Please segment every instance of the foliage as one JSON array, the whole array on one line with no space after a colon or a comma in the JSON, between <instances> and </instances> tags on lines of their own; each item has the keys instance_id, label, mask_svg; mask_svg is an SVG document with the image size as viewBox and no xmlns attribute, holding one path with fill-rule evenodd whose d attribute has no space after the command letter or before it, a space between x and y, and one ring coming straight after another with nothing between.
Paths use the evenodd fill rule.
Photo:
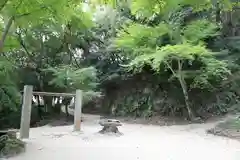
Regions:
<instances>
[{"instance_id":1,"label":"foliage","mask_svg":"<svg viewBox=\"0 0 240 160\"><path fill-rule=\"evenodd\" d=\"M231 74L231 72L228 68L228 66L226 62L217 60L213 58L208 58L204 57L203 59L202 57L203 62L205 65L205 66L201 68L201 74L195 77L194 82L192 87L196 88L197 87L203 88L207 88L210 90L214 89L222 82L228 79Z\"/></svg>"},{"instance_id":2,"label":"foliage","mask_svg":"<svg viewBox=\"0 0 240 160\"><path fill-rule=\"evenodd\" d=\"M2 57L0 64L0 96L2 104L0 109L1 117L9 119L7 115L8 110L19 115L20 97L18 93L18 88L22 89L24 84L30 84L34 86L34 90L48 92L74 92L76 88L84 90L84 105L91 104L97 104L101 111L105 110L117 115L126 115L150 117L156 114L186 117L190 112L203 117L207 114L221 114L230 111L230 106L239 103L239 52L239 12L233 6L234 1L224 0L211 1L205 0L201 1L185 0L157 0L149 1L141 0L127 1L105 0L92 0L85 3L79 0L63 0L57 4L55 0L42 1L24 0L5 0L0 2L0 27L1 31L0 50ZM43 110L50 113L52 99L43 97L46 106Z\"/></svg>"},{"instance_id":3,"label":"foliage","mask_svg":"<svg viewBox=\"0 0 240 160\"><path fill-rule=\"evenodd\" d=\"M16 116L18 112L19 114L20 108L20 95L17 88L17 84L14 80L13 77L15 77L15 69L12 65L12 64L7 61L6 59L2 58L0 60L0 81L1 85L0 90L0 118L1 116L0 123L1 128L3 128L14 123L15 123L15 127L19 125L17 124L16 123L17 120L19 123L19 119L17 119L21 117ZM4 116L7 115L9 116Z\"/></svg>"},{"instance_id":4,"label":"foliage","mask_svg":"<svg viewBox=\"0 0 240 160\"><path fill-rule=\"evenodd\" d=\"M72 24L79 25L80 23L77 24L73 22L80 21L85 23L81 23L89 25L89 20L87 15L82 9L81 0L73 0L71 1L67 0L63 0L57 3L56 4L56 0L45 0L41 1L27 0L9 0L5 2L7 3L3 3L0 9L0 13L2 21L5 25L4 29L0 33L1 37L1 43L0 49L3 50L3 44L7 41L14 42L16 45L16 38L14 41L14 32L18 30L18 28L30 28L40 24L40 25L53 22L62 24L66 25L70 23Z\"/></svg>"},{"instance_id":5,"label":"foliage","mask_svg":"<svg viewBox=\"0 0 240 160\"><path fill-rule=\"evenodd\" d=\"M164 14L168 13L173 12L182 7L183 6L192 6L192 7L195 11L199 11L214 8L217 3L221 4L222 8L231 10L236 4L234 1L228 0L222 0L212 1L204 0L200 1L186 0L154 0L150 2L142 0L135 0L130 2L128 1L124 1L121 3L127 3L130 5L132 13L135 14L139 14L139 16L146 17L150 17L155 14ZM114 0L92 0L93 2L103 4L107 4L116 7L119 5L118 1Z\"/></svg>"},{"instance_id":6,"label":"foliage","mask_svg":"<svg viewBox=\"0 0 240 160\"><path fill-rule=\"evenodd\" d=\"M202 15L203 9L209 13L214 10L217 4L221 2L221 9L231 8L232 4L228 1L219 1L211 4L210 0L198 2L194 1L153 1L149 2L137 0L130 3L131 13L136 16L135 20L132 24L124 26L118 33L114 43L115 47L122 49L122 54L130 59L131 63L121 66L125 67L132 78L137 77L137 79L143 86L132 87L133 93L123 95L112 98L114 102L106 103L111 108L117 108L116 111L124 109L123 113L137 113L138 116L146 112L142 110L150 108L151 112L156 104L150 103L149 99L154 99L158 102L158 98L153 98L153 93L160 92L148 87L149 92L149 97L142 94L133 92L136 90L145 91L144 84L146 80L150 83L157 85L166 85L166 81L175 86L174 91L180 87L175 80L179 80L185 95L185 102L189 92L201 91L208 95L216 92L220 92L219 88L223 88L222 83L228 79L231 73L229 66L228 61L221 61L215 58L216 53L207 48L210 42L221 34L221 26L210 19L206 19L209 15L201 17L195 15ZM193 109L197 112L204 110L212 112L218 110L222 113L226 111L229 101L221 101L225 104L220 104L218 99L216 104L208 101L209 107L204 104L200 107L197 103L197 100L190 96L192 99L187 99L188 105L193 104ZM181 107L182 101L181 95L176 95L175 101L179 100L178 105L169 105L165 111L174 113L182 111ZM149 27L148 22L156 17L160 17L160 23L155 24ZM108 0L100 2L113 5L117 5L115 1ZM145 97L143 102L146 106L138 103L142 99L139 97ZM150 80L150 75L155 76L154 81ZM141 111L132 109L135 105ZM130 97L132 102L123 99ZM217 94L216 98L209 100L214 101L219 98ZM172 92L168 89L163 89L168 93ZM106 92L113 92L109 87ZM113 87L120 89L122 85ZM171 104L167 99L163 100ZM119 91L117 95L124 91ZM222 105L225 109L220 109ZM142 78L138 79L140 74ZM238 98L238 95L232 97ZM124 73L121 77L126 76ZM134 96L131 95L140 95Z\"/></svg>"},{"instance_id":7,"label":"foliage","mask_svg":"<svg viewBox=\"0 0 240 160\"><path fill-rule=\"evenodd\" d=\"M155 54L150 54L138 56L132 61L128 67L135 72L141 72L146 65L151 67L155 72L170 70L172 74L169 79L177 78L181 85L185 99L185 102L190 116L191 118L192 112L190 106L189 97L187 93L188 91L187 86L185 80L188 79L194 79L194 83L189 85L191 86L205 88L209 87L209 82L210 78L215 79L220 79L220 81L225 80L230 72L226 67L226 66L223 62L219 62L211 56L213 54L201 46L195 46L187 44L182 44L180 45L173 45L175 46L168 45L156 50ZM197 61L201 64L200 68L196 68L195 72L190 68L191 64L195 63ZM188 69L184 71L184 63L188 63ZM161 68L162 65L165 68Z\"/></svg>"},{"instance_id":8,"label":"foliage","mask_svg":"<svg viewBox=\"0 0 240 160\"><path fill-rule=\"evenodd\" d=\"M64 88L66 92L73 92L77 89L81 89L84 93L83 99L84 98L84 103L88 102L97 97L100 96L100 93L95 91L96 88L98 84L97 81L96 69L93 67L83 68L79 69L72 66L62 66L54 68L49 68L43 71L47 72L51 72L53 76L53 78L49 83L49 84L54 85L60 88Z\"/></svg>"},{"instance_id":9,"label":"foliage","mask_svg":"<svg viewBox=\"0 0 240 160\"><path fill-rule=\"evenodd\" d=\"M122 47L127 47L133 49L135 49L140 46L145 47L149 47L153 48L159 46L157 45L161 45L161 40L159 37L169 33L169 29L167 24L160 24L156 27L150 27L145 25L137 24L133 24L124 29L122 29L119 33L118 37L115 42L117 46Z\"/></svg>"},{"instance_id":10,"label":"foliage","mask_svg":"<svg viewBox=\"0 0 240 160\"><path fill-rule=\"evenodd\" d=\"M154 72L167 72L169 71L173 74L169 76L169 80L177 79L181 86L184 96L187 109L190 117L193 117L193 113L190 104L188 93L188 88L193 87L198 87L205 88L209 87L209 77L213 77L217 79L225 80L230 72L227 67L223 62L219 62L212 56L213 54L204 47L199 45L195 46L195 45L209 37L213 37L218 35L217 30L218 27L213 23L206 20L199 20L195 21L192 21L184 27L180 26L174 28L170 25L167 25L163 23L153 27L149 27L145 25L138 24L134 24L122 30L118 36L115 43L116 43L118 47L125 48L130 48L134 58L127 67L129 71L133 71L135 74L143 72L148 65ZM191 79L194 83L187 84L186 79ZM175 37L181 37L181 32L183 33L183 38L174 40ZM164 42L162 41L168 37L168 42ZM175 45L164 45L168 43L177 44ZM214 70L218 70L221 74L217 74ZM187 44L183 43L185 41L189 42ZM199 66L194 66L197 62ZM179 34L180 36L176 36L175 34ZM213 65L217 63L221 65Z\"/></svg>"},{"instance_id":11,"label":"foliage","mask_svg":"<svg viewBox=\"0 0 240 160\"><path fill-rule=\"evenodd\" d=\"M47 70L53 72L53 76L55 77L52 81L48 82L51 84L55 84L59 87L65 87L69 88L69 90L73 89L80 88L85 91L86 90L92 89L96 88L97 83L96 82L96 69L92 67L85 68L79 69L74 68L70 66L60 66L62 67L54 68L50 68Z\"/></svg>"},{"instance_id":12,"label":"foliage","mask_svg":"<svg viewBox=\"0 0 240 160\"><path fill-rule=\"evenodd\" d=\"M187 41L191 42L189 43L195 43L193 44L199 43L200 40L203 41L210 37L214 37L220 34L217 32L218 28L216 24L212 23L207 20L195 20L197 21L190 22L190 24L186 26L187 27L183 30L183 34Z\"/></svg>"}]
</instances>

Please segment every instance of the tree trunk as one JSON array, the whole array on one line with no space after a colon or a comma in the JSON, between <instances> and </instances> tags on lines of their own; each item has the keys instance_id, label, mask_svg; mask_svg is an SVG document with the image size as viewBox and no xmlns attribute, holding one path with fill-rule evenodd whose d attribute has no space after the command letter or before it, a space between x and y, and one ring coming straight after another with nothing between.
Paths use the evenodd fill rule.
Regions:
<instances>
[{"instance_id":1,"label":"tree trunk","mask_svg":"<svg viewBox=\"0 0 240 160\"><path fill-rule=\"evenodd\" d=\"M47 96L43 96L44 101L45 111L46 113L51 115L53 112L52 99L52 97Z\"/></svg>"},{"instance_id":2,"label":"tree trunk","mask_svg":"<svg viewBox=\"0 0 240 160\"><path fill-rule=\"evenodd\" d=\"M185 103L188 113L189 119L192 120L195 118L195 117L192 111L190 103L188 94L187 89L186 83L182 76L178 76L180 77L178 78L183 92Z\"/></svg>"},{"instance_id":3,"label":"tree trunk","mask_svg":"<svg viewBox=\"0 0 240 160\"><path fill-rule=\"evenodd\" d=\"M8 22L3 32L3 34L0 40L0 53L4 52L3 51L4 44L7 36L12 25L14 19L13 15L8 21Z\"/></svg>"},{"instance_id":4,"label":"tree trunk","mask_svg":"<svg viewBox=\"0 0 240 160\"><path fill-rule=\"evenodd\" d=\"M53 106L54 110L54 115L55 113L58 117L60 115L61 111L61 104L58 97L53 97L53 102L54 102ZM57 101L56 102L56 100L57 100Z\"/></svg>"},{"instance_id":5,"label":"tree trunk","mask_svg":"<svg viewBox=\"0 0 240 160\"><path fill-rule=\"evenodd\" d=\"M182 66L183 64L181 60L178 60L178 73L174 72L173 69L171 69L173 73L178 79L180 83L183 93L186 107L188 112L189 120L194 120L195 117L191 108L190 102L189 99L187 86L184 78L181 72L182 72Z\"/></svg>"},{"instance_id":6,"label":"tree trunk","mask_svg":"<svg viewBox=\"0 0 240 160\"><path fill-rule=\"evenodd\" d=\"M42 119L43 116L42 109L43 108L41 104L40 97L41 96L36 96L37 101L38 105L37 107L39 119Z\"/></svg>"},{"instance_id":7,"label":"tree trunk","mask_svg":"<svg viewBox=\"0 0 240 160\"><path fill-rule=\"evenodd\" d=\"M68 107L71 100L72 99L65 97L67 98L64 98L62 102L65 107L66 117L66 118L68 121L69 117Z\"/></svg>"},{"instance_id":8,"label":"tree trunk","mask_svg":"<svg viewBox=\"0 0 240 160\"><path fill-rule=\"evenodd\" d=\"M216 5L216 13L215 11L216 17L216 21L217 23L221 22L221 10L218 2Z\"/></svg>"},{"instance_id":9,"label":"tree trunk","mask_svg":"<svg viewBox=\"0 0 240 160\"><path fill-rule=\"evenodd\" d=\"M68 105L64 105L65 107L66 118L68 121L69 116L68 107Z\"/></svg>"}]
</instances>

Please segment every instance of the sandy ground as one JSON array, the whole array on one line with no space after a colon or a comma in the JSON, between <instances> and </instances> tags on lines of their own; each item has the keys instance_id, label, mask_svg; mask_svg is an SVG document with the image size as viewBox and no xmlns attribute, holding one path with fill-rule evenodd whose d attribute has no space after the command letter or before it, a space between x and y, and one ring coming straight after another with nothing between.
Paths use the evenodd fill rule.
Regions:
<instances>
[{"instance_id":1,"label":"sandy ground","mask_svg":"<svg viewBox=\"0 0 240 160\"><path fill-rule=\"evenodd\" d=\"M55 127L47 126L36 128L32 128L30 134L30 139L27 140L27 151L24 153L16 157L10 158L10 160L62 160L73 159L88 160L216 160L240 160L240 142L226 138L206 134L205 129L212 126L214 124L204 124L164 127L149 125L129 124L125 124L118 129L125 135L118 137L111 135L101 135L97 133L101 128L97 123L97 120L86 120L86 118L82 126L82 132L78 133L72 132L73 126L65 126Z\"/></svg>"}]
</instances>

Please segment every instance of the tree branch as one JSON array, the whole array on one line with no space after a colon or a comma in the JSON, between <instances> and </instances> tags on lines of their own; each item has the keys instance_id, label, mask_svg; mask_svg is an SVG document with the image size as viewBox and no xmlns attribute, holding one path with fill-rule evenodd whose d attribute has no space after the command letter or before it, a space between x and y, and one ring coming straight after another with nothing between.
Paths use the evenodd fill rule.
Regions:
<instances>
[{"instance_id":1,"label":"tree branch","mask_svg":"<svg viewBox=\"0 0 240 160\"><path fill-rule=\"evenodd\" d=\"M8 1L9 0L5 0L1 6L0 7L0 11L4 8Z\"/></svg>"},{"instance_id":2,"label":"tree branch","mask_svg":"<svg viewBox=\"0 0 240 160\"><path fill-rule=\"evenodd\" d=\"M0 40L0 53L4 52L3 51L4 44L10 29L15 18L15 16L11 16L10 19L9 19L7 24L5 28L2 36ZM19 8L23 1L21 0L18 5L17 4L16 10Z\"/></svg>"},{"instance_id":3,"label":"tree branch","mask_svg":"<svg viewBox=\"0 0 240 160\"><path fill-rule=\"evenodd\" d=\"M8 21L8 22L5 28L2 36L0 40L0 53L4 52L3 51L3 47L7 36L11 26L14 20L14 16L12 16Z\"/></svg>"},{"instance_id":4,"label":"tree branch","mask_svg":"<svg viewBox=\"0 0 240 160\"><path fill-rule=\"evenodd\" d=\"M17 18L22 18L20 17L28 16L32 14L42 10L43 9L45 9L45 7L42 7L40 8L30 12L25 13L18 15L14 16Z\"/></svg>"},{"instance_id":5,"label":"tree branch","mask_svg":"<svg viewBox=\"0 0 240 160\"><path fill-rule=\"evenodd\" d=\"M16 15L15 17L17 18L21 18L21 17L30 15L30 14L43 10L41 9L46 9L53 13L54 14L56 14L56 11L55 10L51 10L51 8L49 7L50 6L52 5L50 3L49 5L49 6L47 6L44 6L44 5L40 7L40 8L30 12L24 13L20 15ZM57 3L56 1L52 3L52 4Z\"/></svg>"},{"instance_id":6,"label":"tree branch","mask_svg":"<svg viewBox=\"0 0 240 160\"><path fill-rule=\"evenodd\" d=\"M181 60L178 59L178 71L181 71L182 69L182 64Z\"/></svg>"},{"instance_id":7,"label":"tree branch","mask_svg":"<svg viewBox=\"0 0 240 160\"><path fill-rule=\"evenodd\" d=\"M177 74L176 73L172 68L168 62L165 62L165 63L167 66L171 71L174 76L177 77Z\"/></svg>"},{"instance_id":8,"label":"tree branch","mask_svg":"<svg viewBox=\"0 0 240 160\"><path fill-rule=\"evenodd\" d=\"M17 38L20 44L29 58L34 62L36 62L32 57L31 53L29 52L25 44L24 43L23 39L22 38L21 33L16 33L18 36L18 38Z\"/></svg>"}]
</instances>

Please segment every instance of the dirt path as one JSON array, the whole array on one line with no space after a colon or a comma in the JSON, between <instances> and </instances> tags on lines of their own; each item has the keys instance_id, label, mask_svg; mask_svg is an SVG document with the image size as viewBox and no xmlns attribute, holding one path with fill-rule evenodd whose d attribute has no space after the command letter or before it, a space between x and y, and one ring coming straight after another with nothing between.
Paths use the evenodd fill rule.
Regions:
<instances>
[{"instance_id":1,"label":"dirt path","mask_svg":"<svg viewBox=\"0 0 240 160\"><path fill-rule=\"evenodd\" d=\"M213 159L220 160L240 160L240 142L226 138L208 135L204 131L206 127L210 127L214 124L204 125L189 125L179 126L163 127L147 125L126 124L118 129L124 133L124 135L120 137L101 135L95 133L100 130L100 126L95 123L85 122L82 127L83 133L78 134L72 132L72 126L51 127L47 126L31 129L31 137L28 141L27 152L14 158L10 158L10 160L33 160L31 159L40 160L51 160L55 159L60 160L74 159L87 160L162 160L213 160Z\"/></svg>"}]
</instances>

